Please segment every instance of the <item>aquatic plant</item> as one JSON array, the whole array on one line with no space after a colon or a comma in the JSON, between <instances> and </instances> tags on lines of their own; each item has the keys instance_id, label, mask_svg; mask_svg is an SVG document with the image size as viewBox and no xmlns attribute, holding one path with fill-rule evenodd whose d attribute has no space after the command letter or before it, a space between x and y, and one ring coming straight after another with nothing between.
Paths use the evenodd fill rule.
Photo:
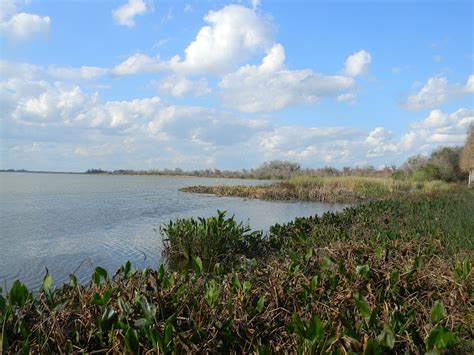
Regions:
<instances>
[{"instance_id":1,"label":"aquatic plant","mask_svg":"<svg viewBox=\"0 0 474 355\"><path fill-rule=\"evenodd\" d=\"M194 219L194 218L185 219L181 218L175 221L171 221L161 227L161 231L163 238L164 254L170 263L176 265L183 261L188 262L192 262L198 257L208 265L212 265L216 263L230 263L240 256L251 257L262 255L265 248L265 243L262 232L258 231L251 231L249 226L235 220L234 216L227 218L225 211L218 211L216 217Z\"/></svg>"},{"instance_id":2,"label":"aquatic plant","mask_svg":"<svg viewBox=\"0 0 474 355\"><path fill-rule=\"evenodd\" d=\"M238 259L227 269L216 264L207 268L199 255L194 258L195 269L176 271L162 266L157 270L135 270L129 261L113 275L98 267L94 272L88 285L81 285L72 274L69 284L55 289L51 275L46 275L40 290L34 293L17 280L5 294L0 291L1 349L6 352L110 352L211 353L252 352L263 354L282 352L347 354L352 353L472 353L474 273L472 269L474 229L472 215L474 204L473 194L410 195L393 201L377 201L347 209L340 213L300 219L272 228L268 247L263 255ZM212 224L225 230L242 231L220 213ZM227 253L240 255L239 243L227 245Z\"/></svg>"}]
</instances>

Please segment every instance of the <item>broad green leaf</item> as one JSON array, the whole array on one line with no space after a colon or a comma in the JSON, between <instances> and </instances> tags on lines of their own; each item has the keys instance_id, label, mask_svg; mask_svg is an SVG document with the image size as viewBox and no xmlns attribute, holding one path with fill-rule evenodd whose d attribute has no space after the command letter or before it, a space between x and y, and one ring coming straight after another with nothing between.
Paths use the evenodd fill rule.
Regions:
<instances>
[{"instance_id":1,"label":"broad green leaf","mask_svg":"<svg viewBox=\"0 0 474 355\"><path fill-rule=\"evenodd\" d=\"M432 349L435 348L440 349L444 349L448 348L452 346L456 340L455 336L452 332L448 330L443 327L434 327L428 336L425 341L428 349Z\"/></svg>"},{"instance_id":2,"label":"broad green leaf","mask_svg":"<svg viewBox=\"0 0 474 355\"><path fill-rule=\"evenodd\" d=\"M139 342L138 335L135 329L129 328L125 334L124 338L127 350L131 352L132 353L137 354L139 351Z\"/></svg>"},{"instance_id":3,"label":"broad green leaf","mask_svg":"<svg viewBox=\"0 0 474 355\"><path fill-rule=\"evenodd\" d=\"M244 281L242 286L242 290L245 295L249 290L250 290L251 286L250 282L246 281Z\"/></svg>"},{"instance_id":4,"label":"broad green leaf","mask_svg":"<svg viewBox=\"0 0 474 355\"><path fill-rule=\"evenodd\" d=\"M363 318L367 319L366 320L370 319L371 313L369 306L364 297L358 292L357 291L354 295L354 299L356 303L356 305Z\"/></svg>"},{"instance_id":5,"label":"broad green leaf","mask_svg":"<svg viewBox=\"0 0 474 355\"><path fill-rule=\"evenodd\" d=\"M30 294L26 286L22 284L19 280L16 280L13 284L10 290L10 292L8 296L8 301L9 305L15 305L21 307L23 306L30 297Z\"/></svg>"},{"instance_id":6,"label":"broad green leaf","mask_svg":"<svg viewBox=\"0 0 474 355\"><path fill-rule=\"evenodd\" d=\"M53 281L52 277L48 274L44 277L42 288L45 291L43 292L49 293L50 289L51 286Z\"/></svg>"},{"instance_id":7,"label":"broad green leaf","mask_svg":"<svg viewBox=\"0 0 474 355\"><path fill-rule=\"evenodd\" d=\"M202 274L203 268L203 264L201 258L198 256L197 256L194 261L195 263L197 274L198 276Z\"/></svg>"},{"instance_id":8,"label":"broad green leaf","mask_svg":"<svg viewBox=\"0 0 474 355\"><path fill-rule=\"evenodd\" d=\"M316 343L320 344L324 337L324 328L323 324L321 320L317 315L313 315L308 326L307 331L307 339L315 343Z\"/></svg>"},{"instance_id":9,"label":"broad green leaf","mask_svg":"<svg viewBox=\"0 0 474 355\"><path fill-rule=\"evenodd\" d=\"M263 310L265 301L265 297L262 295L259 299L257 303L256 309L260 314Z\"/></svg>"},{"instance_id":10,"label":"broad green leaf","mask_svg":"<svg viewBox=\"0 0 474 355\"><path fill-rule=\"evenodd\" d=\"M383 345L391 349L393 349L393 348L395 344L395 335L392 329L389 325L385 325L383 330L378 339Z\"/></svg>"},{"instance_id":11,"label":"broad green leaf","mask_svg":"<svg viewBox=\"0 0 474 355\"><path fill-rule=\"evenodd\" d=\"M237 291L241 289L242 287L239 279L238 276L233 276L232 279L232 283L235 291Z\"/></svg>"},{"instance_id":12,"label":"broad green leaf","mask_svg":"<svg viewBox=\"0 0 474 355\"><path fill-rule=\"evenodd\" d=\"M443 302L439 300L438 300L434 302L434 303L431 310L431 316L433 320L433 321L438 322L445 318L445 311Z\"/></svg>"},{"instance_id":13,"label":"broad green leaf","mask_svg":"<svg viewBox=\"0 0 474 355\"><path fill-rule=\"evenodd\" d=\"M366 348L364 352L364 355L378 355L382 354L382 350L381 350L379 345L377 341L373 339L369 339L367 342L367 344Z\"/></svg>"},{"instance_id":14,"label":"broad green leaf","mask_svg":"<svg viewBox=\"0 0 474 355\"><path fill-rule=\"evenodd\" d=\"M361 265L357 265L356 268L356 273L364 277L367 277L370 271L370 269L369 265L365 264Z\"/></svg>"}]
</instances>

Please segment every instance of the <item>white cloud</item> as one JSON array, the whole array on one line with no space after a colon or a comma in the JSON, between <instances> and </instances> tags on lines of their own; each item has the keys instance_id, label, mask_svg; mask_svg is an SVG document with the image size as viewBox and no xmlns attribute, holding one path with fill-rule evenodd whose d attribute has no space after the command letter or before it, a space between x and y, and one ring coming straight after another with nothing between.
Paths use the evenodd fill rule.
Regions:
<instances>
[{"instance_id":1,"label":"white cloud","mask_svg":"<svg viewBox=\"0 0 474 355\"><path fill-rule=\"evenodd\" d=\"M354 79L344 76L330 76L316 73L309 69L292 71L284 68L285 52L282 44L275 44L259 65L245 65L235 72L225 75L219 85L223 90L222 97L224 105L245 112L263 112L276 111L296 104L316 102L322 98L336 96L349 89L354 85Z\"/></svg>"},{"instance_id":2,"label":"white cloud","mask_svg":"<svg viewBox=\"0 0 474 355\"><path fill-rule=\"evenodd\" d=\"M198 96L203 96L209 94L211 91L208 86L207 81L205 78L193 81L186 78L187 77L176 75L172 75L164 78L158 81L152 81L152 86L156 86L160 93L180 98L187 95Z\"/></svg>"},{"instance_id":3,"label":"white cloud","mask_svg":"<svg viewBox=\"0 0 474 355\"><path fill-rule=\"evenodd\" d=\"M186 13L190 13L193 12L194 9L192 5L190 4L186 4L184 7L183 11Z\"/></svg>"},{"instance_id":4,"label":"white cloud","mask_svg":"<svg viewBox=\"0 0 474 355\"><path fill-rule=\"evenodd\" d=\"M370 133L365 140L366 143L373 146L380 145L392 138L392 135L390 131L388 131L383 127L378 127L371 131Z\"/></svg>"},{"instance_id":5,"label":"white cloud","mask_svg":"<svg viewBox=\"0 0 474 355\"><path fill-rule=\"evenodd\" d=\"M211 11L203 18L209 25L202 27L199 31L194 41L189 44L185 51L185 57L183 61L179 63L179 69L186 72L199 73L205 72L217 74L222 73L231 69L236 65L258 51L267 48L271 45L273 31L269 23L264 19L256 14L254 10L238 5L229 5L217 11Z\"/></svg>"},{"instance_id":6,"label":"white cloud","mask_svg":"<svg viewBox=\"0 0 474 355\"><path fill-rule=\"evenodd\" d=\"M105 75L109 72L109 69L94 66L68 67L52 66L44 67L28 63L7 61L8 60L0 60L0 74L4 80L12 78L33 79L42 79L49 78L58 79L63 81L68 80L93 80L101 77Z\"/></svg>"},{"instance_id":7,"label":"white cloud","mask_svg":"<svg viewBox=\"0 0 474 355\"><path fill-rule=\"evenodd\" d=\"M112 73L115 75L128 75L139 74L154 73L169 69L168 63L161 61L158 55L153 58L141 53L136 53L128 58L123 62L113 68Z\"/></svg>"},{"instance_id":8,"label":"white cloud","mask_svg":"<svg viewBox=\"0 0 474 355\"><path fill-rule=\"evenodd\" d=\"M470 92L474 92L474 82L473 75L470 75L466 85L462 85L457 83L451 84L448 81L446 77L438 76L430 78L426 83L419 91L408 96L408 98L401 104L405 109L414 111L419 110L438 107L447 102L456 99L461 98L466 94Z\"/></svg>"},{"instance_id":9,"label":"white cloud","mask_svg":"<svg viewBox=\"0 0 474 355\"><path fill-rule=\"evenodd\" d=\"M470 93L474 93L474 75L470 75L468 78L468 80L466 86L466 91Z\"/></svg>"},{"instance_id":10,"label":"white cloud","mask_svg":"<svg viewBox=\"0 0 474 355\"><path fill-rule=\"evenodd\" d=\"M356 95L353 93L346 93L344 94L338 95L337 98L338 101L344 101L349 103L349 105L352 105L356 103Z\"/></svg>"},{"instance_id":11,"label":"white cloud","mask_svg":"<svg viewBox=\"0 0 474 355\"><path fill-rule=\"evenodd\" d=\"M4 21L3 20L14 15L17 12L16 7L15 0L2 0L0 3L0 20Z\"/></svg>"},{"instance_id":12,"label":"white cloud","mask_svg":"<svg viewBox=\"0 0 474 355\"><path fill-rule=\"evenodd\" d=\"M250 0L250 2L252 6L252 7L254 10L258 8L260 5L260 0Z\"/></svg>"},{"instance_id":13,"label":"white cloud","mask_svg":"<svg viewBox=\"0 0 474 355\"><path fill-rule=\"evenodd\" d=\"M193 41L186 47L184 60L176 55L167 61L163 61L157 56L153 58L143 54L135 54L114 68L114 72L118 75L126 75L149 72L157 72L163 70L170 70L180 74L221 74L233 69L240 63L254 54L269 48L272 42L273 30L268 21L258 16L254 10L238 5L229 5L217 11L210 11L203 19L210 24L201 28Z\"/></svg>"},{"instance_id":14,"label":"white cloud","mask_svg":"<svg viewBox=\"0 0 474 355\"><path fill-rule=\"evenodd\" d=\"M115 153L117 149L117 146L109 143L105 143L105 144L96 145L92 146L89 145L76 147L74 150L74 154L78 156L92 157L97 156L105 156L110 155Z\"/></svg>"},{"instance_id":15,"label":"white cloud","mask_svg":"<svg viewBox=\"0 0 474 355\"><path fill-rule=\"evenodd\" d=\"M347 58L345 62L345 70L344 70L346 74L353 77L361 75L367 73L369 65L370 65L372 58L370 53L364 50L361 50L355 53L354 53Z\"/></svg>"},{"instance_id":16,"label":"white cloud","mask_svg":"<svg viewBox=\"0 0 474 355\"><path fill-rule=\"evenodd\" d=\"M249 119L233 113L203 107L168 104L157 97L118 101L101 101L97 93L87 91L75 85L27 79L12 78L0 83L0 116L3 136L9 143L1 143L6 156L2 164L25 164L29 167L52 160L62 159L65 169L75 163L83 170L92 166L111 168L132 167L138 169L147 168L180 167L184 168L223 167L237 168L255 166L267 160L278 159L289 159L298 161L307 166L333 165L338 167L371 164L377 166L385 164L400 164L410 155L417 153L427 153L440 145L463 144L468 126L474 122L474 110L463 108L451 113L434 110L423 119L414 123L399 138L385 127L380 126L367 131L350 127L326 127L290 125L281 126L271 120L260 117ZM278 63L282 62L280 55L275 55L274 61L267 58L265 67L269 72L282 70Z\"/></svg>"},{"instance_id":17,"label":"white cloud","mask_svg":"<svg viewBox=\"0 0 474 355\"><path fill-rule=\"evenodd\" d=\"M27 40L40 35L44 35L48 33L50 29L50 23L51 21L49 16L40 16L40 15L23 12L17 12L15 1L9 0L5 0L0 3L0 34L12 40Z\"/></svg>"},{"instance_id":18,"label":"white cloud","mask_svg":"<svg viewBox=\"0 0 474 355\"><path fill-rule=\"evenodd\" d=\"M469 126L474 123L474 110L465 108L461 108L451 114L445 113L440 110L432 110L425 119L419 122L416 122L410 125L412 130L422 136L428 141L440 141L441 136L446 143L458 144L462 144Z\"/></svg>"},{"instance_id":19,"label":"white cloud","mask_svg":"<svg viewBox=\"0 0 474 355\"><path fill-rule=\"evenodd\" d=\"M233 114L201 107L187 106L176 106L163 103L158 97L119 101L109 101L102 103L97 93L87 93L77 86L69 86L59 83L53 83L14 79L0 84L0 96L6 103L2 107L2 112L1 116L11 124L42 128L65 127L89 129L99 129L109 133L114 131L118 134L138 134L161 139L182 139L211 147L247 141L255 133L267 125L267 120L253 120L241 118Z\"/></svg>"},{"instance_id":20,"label":"white cloud","mask_svg":"<svg viewBox=\"0 0 474 355\"><path fill-rule=\"evenodd\" d=\"M120 6L112 11L112 15L114 19L117 24L129 27L135 26L135 19L134 21L135 16L145 14L149 9L147 2L143 0L128 0L128 2Z\"/></svg>"},{"instance_id":21,"label":"white cloud","mask_svg":"<svg viewBox=\"0 0 474 355\"><path fill-rule=\"evenodd\" d=\"M294 126L285 126L275 127L271 130L263 132L261 136L260 150L266 160L273 159L291 159L314 166L329 165L335 165L340 167L344 165L364 165L369 163L373 165L400 164L411 155L420 153L427 154L440 145L463 145L465 140L467 129L474 121L474 110L462 108L452 113L433 112L420 122L412 124L409 130L397 139L393 133L384 127L377 127L368 133L348 127L331 127L325 128ZM442 121L434 118L434 117L443 117Z\"/></svg>"},{"instance_id":22,"label":"white cloud","mask_svg":"<svg viewBox=\"0 0 474 355\"><path fill-rule=\"evenodd\" d=\"M448 115L444 113L440 110L434 110L429 113L429 114L424 120L420 122L416 122L410 125L412 129L425 129L441 127L445 126L448 122Z\"/></svg>"},{"instance_id":23,"label":"white cloud","mask_svg":"<svg viewBox=\"0 0 474 355\"><path fill-rule=\"evenodd\" d=\"M90 107L95 106L97 99L96 95L87 95L77 86L69 87L65 87L58 83L51 85L43 82L41 92L37 92L30 96L18 95L16 107L10 116L14 119L25 124L36 124L43 125L49 122L62 121L65 123L70 123L78 117L82 112Z\"/></svg>"},{"instance_id":24,"label":"white cloud","mask_svg":"<svg viewBox=\"0 0 474 355\"><path fill-rule=\"evenodd\" d=\"M171 105L163 107L149 124L147 128L149 132L156 134L160 133L165 136L194 142L209 147L231 145L247 141L257 132L265 128L268 123L264 120L256 120L244 119L230 113L200 107Z\"/></svg>"},{"instance_id":25,"label":"white cloud","mask_svg":"<svg viewBox=\"0 0 474 355\"><path fill-rule=\"evenodd\" d=\"M92 80L103 76L108 73L108 69L104 68L97 67L91 66L82 66L78 68L68 67L48 66L47 73L53 77L63 80Z\"/></svg>"},{"instance_id":26,"label":"white cloud","mask_svg":"<svg viewBox=\"0 0 474 355\"><path fill-rule=\"evenodd\" d=\"M136 53L128 58L123 62L113 68L112 73L115 75L128 75L149 73L153 73L158 72L164 70L168 67L166 63L161 61L159 55L153 58L141 53Z\"/></svg>"}]
</instances>

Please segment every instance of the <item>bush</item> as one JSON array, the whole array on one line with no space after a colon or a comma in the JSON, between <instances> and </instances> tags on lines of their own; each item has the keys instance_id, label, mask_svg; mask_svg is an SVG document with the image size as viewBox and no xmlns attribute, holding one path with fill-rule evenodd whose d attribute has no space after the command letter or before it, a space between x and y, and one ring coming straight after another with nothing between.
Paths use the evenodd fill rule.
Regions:
<instances>
[{"instance_id":1,"label":"bush","mask_svg":"<svg viewBox=\"0 0 474 355\"><path fill-rule=\"evenodd\" d=\"M174 264L182 262L189 262L194 261L198 256L205 262L209 264L232 261L238 256L253 257L262 254L265 247L265 243L262 231L257 231L251 232L249 226L245 226L242 222L237 223L234 217L226 218L226 211L218 211L217 217L201 218L178 219L174 222L172 221L161 228L161 232L164 237L164 253L170 263Z\"/></svg>"}]
</instances>

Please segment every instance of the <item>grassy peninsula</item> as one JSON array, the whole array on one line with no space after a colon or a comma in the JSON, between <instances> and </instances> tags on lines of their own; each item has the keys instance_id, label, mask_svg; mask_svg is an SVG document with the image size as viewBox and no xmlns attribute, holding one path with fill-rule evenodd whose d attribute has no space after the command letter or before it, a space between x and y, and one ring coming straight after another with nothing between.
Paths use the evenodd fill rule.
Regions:
<instances>
[{"instance_id":1,"label":"grassy peninsula","mask_svg":"<svg viewBox=\"0 0 474 355\"><path fill-rule=\"evenodd\" d=\"M425 193L437 191L450 191L453 186L441 180L423 181L396 180L392 178L362 177L345 176L331 177L303 176L297 176L285 181L279 181L264 185L250 186L191 186L180 189L187 192L215 194L221 196L233 196L272 200L289 200L335 202L357 202L385 198L392 198L403 194L416 192Z\"/></svg>"}]
</instances>

